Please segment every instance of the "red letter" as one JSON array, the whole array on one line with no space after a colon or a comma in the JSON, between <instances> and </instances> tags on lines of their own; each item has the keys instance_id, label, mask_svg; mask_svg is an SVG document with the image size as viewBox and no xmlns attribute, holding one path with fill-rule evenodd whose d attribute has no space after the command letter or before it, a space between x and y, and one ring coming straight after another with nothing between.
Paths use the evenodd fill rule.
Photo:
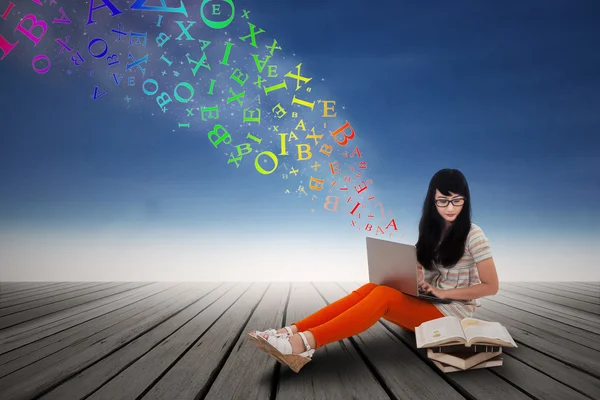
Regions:
<instances>
[{"instance_id":1,"label":"red letter","mask_svg":"<svg viewBox=\"0 0 600 400\"><path fill-rule=\"evenodd\" d=\"M339 145L344 146L348 143L348 141L353 139L355 135L355 131L354 130L351 126L347 120L346 123L335 131L330 133L334 139ZM336 136L340 133L342 133L344 137L341 141L336 138ZM349 128L351 130L351 134L347 135L344 131Z\"/></svg>"},{"instance_id":2,"label":"red letter","mask_svg":"<svg viewBox=\"0 0 600 400\"><path fill-rule=\"evenodd\" d=\"M4 59L16 46L19 42L18 41L13 44L9 43L1 34L0 37L0 51L1 49L3 55L0 59L0 61Z\"/></svg>"}]
</instances>

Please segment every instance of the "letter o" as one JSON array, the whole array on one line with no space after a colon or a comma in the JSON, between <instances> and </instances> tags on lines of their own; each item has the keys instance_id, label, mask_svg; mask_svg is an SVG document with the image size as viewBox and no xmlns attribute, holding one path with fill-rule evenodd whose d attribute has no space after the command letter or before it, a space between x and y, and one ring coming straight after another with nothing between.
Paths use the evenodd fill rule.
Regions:
<instances>
[{"instance_id":1,"label":"letter o","mask_svg":"<svg viewBox=\"0 0 600 400\"><path fill-rule=\"evenodd\" d=\"M88 51L90 54L91 55L96 58L101 58L105 56L107 54L108 50L108 46L106 42L101 38L96 38L91 41L90 42L88 46ZM96 55L91 52L91 47L92 47L94 43L99 42L97 41L101 41L103 44L104 42L105 48L101 55Z\"/></svg>"},{"instance_id":2,"label":"letter o","mask_svg":"<svg viewBox=\"0 0 600 400\"><path fill-rule=\"evenodd\" d=\"M273 153L269 151L263 151L256 156L255 161L255 167L259 173L264 174L270 174L274 172L277 169L278 165L278 161L277 156ZM271 171L267 171L263 168L260 166L259 161L260 156L264 154L268 156L272 159L274 163L274 167Z\"/></svg>"},{"instance_id":3,"label":"letter o","mask_svg":"<svg viewBox=\"0 0 600 400\"><path fill-rule=\"evenodd\" d=\"M200 10L201 17L204 23L209 27L215 29L221 29L225 28L230 25L234 18L235 14L235 7L232 0L222 0L231 6L231 16L227 20L219 22L210 20L206 18L203 11L206 4L213 0L203 0Z\"/></svg>"},{"instance_id":4,"label":"letter o","mask_svg":"<svg viewBox=\"0 0 600 400\"><path fill-rule=\"evenodd\" d=\"M147 79L143 84L143 92L147 95L152 96L157 93L158 89L158 84L156 80L152 79ZM146 85L148 82L153 83L155 86L155 90L151 93L146 89Z\"/></svg>"},{"instance_id":5,"label":"letter o","mask_svg":"<svg viewBox=\"0 0 600 400\"><path fill-rule=\"evenodd\" d=\"M174 96L178 102L186 103L190 101L194 95L194 88L187 82L181 82L175 87L174 92ZM178 95L177 90L180 86L183 86L188 89L191 93L189 97L190 98L185 99Z\"/></svg>"},{"instance_id":6,"label":"letter o","mask_svg":"<svg viewBox=\"0 0 600 400\"><path fill-rule=\"evenodd\" d=\"M50 60L47 55L38 55L32 59L32 66L33 70L39 74L43 74L47 73L50 69L51 68L51 64ZM47 65L44 69L40 69L36 68L36 62L41 59L43 59L47 61Z\"/></svg>"}]
</instances>

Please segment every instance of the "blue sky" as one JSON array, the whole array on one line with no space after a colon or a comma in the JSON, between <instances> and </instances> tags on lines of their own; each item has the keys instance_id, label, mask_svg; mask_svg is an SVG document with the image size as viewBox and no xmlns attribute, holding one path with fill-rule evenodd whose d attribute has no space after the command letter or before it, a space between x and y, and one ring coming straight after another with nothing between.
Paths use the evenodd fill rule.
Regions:
<instances>
[{"instance_id":1,"label":"blue sky","mask_svg":"<svg viewBox=\"0 0 600 400\"><path fill-rule=\"evenodd\" d=\"M506 259L505 276L519 277L510 249L535 238L540 259L551 260L542 243L552 243L593 259L590 245L600 239L598 204L600 193L600 159L598 154L600 119L600 62L597 2L541 1L524 4L506 3L384 1L372 8L359 1L238 1L235 7L251 10L252 21L279 41L288 57L301 62L339 105L338 113L353 124L374 184L373 190L398 221L406 224L405 237L392 239L414 244L423 199L430 178L440 168L458 168L465 174L471 187L475 222L481 226ZM330 250L364 257L364 232L351 229L348 219L322 211L311 213L310 201L284 195L281 177L259 175L251 168L233 168L199 136L173 129L177 117L150 110L149 101L128 109L114 99L103 102L88 99L90 76L67 77L56 63L52 74L38 75L30 68L31 48L28 53L16 53L0 62L2 122L0 138L0 226L7 237L16 232L62 235L64 244L71 238L98 233L123 237L172 231L171 242L182 242L184 237L222 237L232 249L254 240L254 249L277 238L288 256L296 243L305 242L303 251L310 252L315 237L332 244ZM16 39L9 22L0 20L0 34ZM29 264L16 253L8 261L21 266ZM353 267L351 274L361 274L365 266L362 260ZM38 244L21 242L22 248L33 252ZM99 25L109 18L98 15ZM31 45L22 37L20 46ZM130 12L123 18L138 18Z\"/></svg>"}]
</instances>

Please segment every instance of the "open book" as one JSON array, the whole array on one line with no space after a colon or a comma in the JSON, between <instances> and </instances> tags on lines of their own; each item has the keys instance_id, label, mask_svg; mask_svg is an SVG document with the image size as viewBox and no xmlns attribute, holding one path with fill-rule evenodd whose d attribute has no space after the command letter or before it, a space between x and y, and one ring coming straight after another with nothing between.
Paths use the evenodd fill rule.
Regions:
<instances>
[{"instance_id":1,"label":"open book","mask_svg":"<svg viewBox=\"0 0 600 400\"><path fill-rule=\"evenodd\" d=\"M448 316L425 322L415 328L416 342L418 348L427 348L445 345L464 345L468 347L475 344L494 345L509 347L518 347L506 328L497 322L490 322L472 318L466 318L461 320L452 316Z\"/></svg>"}]
</instances>

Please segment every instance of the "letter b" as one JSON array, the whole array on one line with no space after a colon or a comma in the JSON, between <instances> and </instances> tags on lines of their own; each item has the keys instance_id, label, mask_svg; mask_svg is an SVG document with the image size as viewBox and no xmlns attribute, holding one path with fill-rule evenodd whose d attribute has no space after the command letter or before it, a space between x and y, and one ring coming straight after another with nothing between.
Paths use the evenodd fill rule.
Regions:
<instances>
[{"instance_id":1,"label":"letter b","mask_svg":"<svg viewBox=\"0 0 600 400\"><path fill-rule=\"evenodd\" d=\"M213 130L208 132L208 137L211 142L214 146L215 148L222 142L226 144L230 144L231 142L231 136L223 126L217 124ZM219 131L225 132L223 134L219 135ZM216 136L218 138L214 139L212 139Z\"/></svg>"},{"instance_id":2,"label":"letter b","mask_svg":"<svg viewBox=\"0 0 600 400\"><path fill-rule=\"evenodd\" d=\"M33 14L28 14L21 20L15 30L17 30L26 36L34 42L34 48L44 36L47 30L47 25L45 21L41 20L38 21L36 16ZM35 36L32 32L36 27L41 27L42 31L39 36ZM32 20L32 26L28 29L24 28L23 25L26 20Z\"/></svg>"},{"instance_id":3,"label":"letter b","mask_svg":"<svg viewBox=\"0 0 600 400\"><path fill-rule=\"evenodd\" d=\"M319 179L312 177L310 178L309 187L312 191L313 190L321 191L323 189L324 181L323 179Z\"/></svg>"},{"instance_id":4,"label":"letter b","mask_svg":"<svg viewBox=\"0 0 600 400\"><path fill-rule=\"evenodd\" d=\"M339 197L335 196L327 196L325 200L324 207L326 210L336 212L339 201ZM327 206L329 205L333 205L333 209L329 209ZM335 199L335 203L331 200L329 199Z\"/></svg>"},{"instance_id":5,"label":"letter b","mask_svg":"<svg viewBox=\"0 0 600 400\"><path fill-rule=\"evenodd\" d=\"M307 160L312 158L312 154L311 150L310 145L306 144L299 144L297 145L298 151L298 161L300 161ZM304 155L308 156L305 158L302 156Z\"/></svg>"}]
</instances>

